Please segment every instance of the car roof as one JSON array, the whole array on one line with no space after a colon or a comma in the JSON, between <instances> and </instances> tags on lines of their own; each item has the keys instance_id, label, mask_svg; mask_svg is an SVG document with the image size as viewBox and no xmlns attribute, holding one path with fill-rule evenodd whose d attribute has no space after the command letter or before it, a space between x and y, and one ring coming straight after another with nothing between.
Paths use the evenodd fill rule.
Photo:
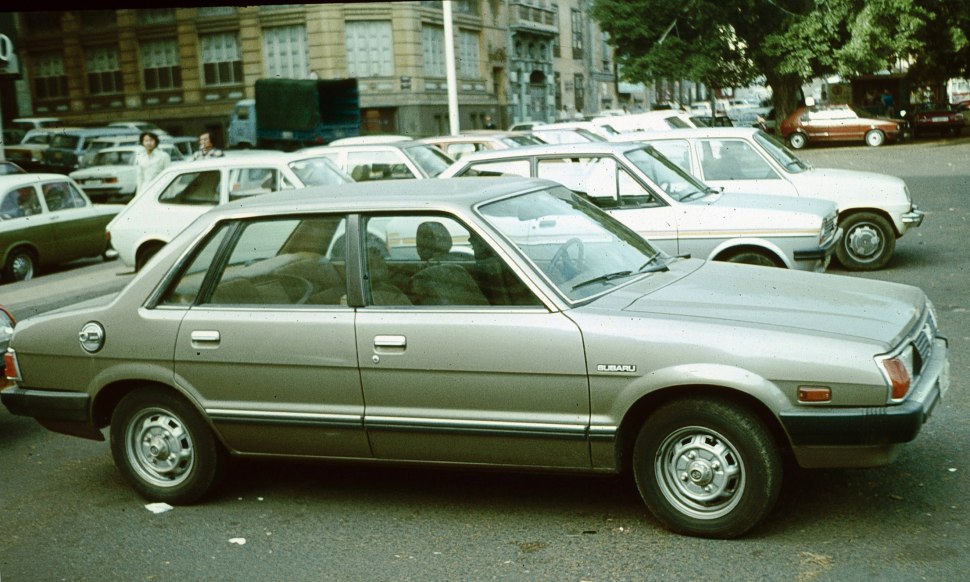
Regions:
<instances>
[{"instance_id":1,"label":"car roof","mask_svg":"<svg viewBox=\"0 0 970 582\"><path fill-rule=\"evenodd\" d=\"M248 197L210 210L209 214L229 216L254 214L265 215L312 211L361 212L386 210L417 211L428 211L429 207L459 209L467 209L482 202L510 195L559 185L549 180L517 177L472 177L426 180L392 180L348 183L336 186L317 186Z\"/></svg>"},{"instance_id":2,"label":"car roof","mask_svg":"<svg viewBox=\"0 0 970 582\"><path fill-rule=\"evenodd\" d=\"M68 176L63 174L53 173L27 173L23 174L14 174L0 175L0 189L5 190L8 188L55 180L62 181L74 181Z\"/></svg>"},{"instance_id":3,"label":"car roof","mask_svg":"<svg viewBox=\"0 0 970 582\"><path fill-rule=\"evenodd\" d=\"M716 127L686 128L663 130L652 130L622 133L609 137L612 142L623 142L653 139L675 139L704 138L713 137L717 138L734 137L748 137L762 130L757 128L738 126L724 127L718 126Z\"/></svg>"},{"instance_id":4,"label":"car roof","mask_svg":"<svg viewBox=\"0 0 970 582\"><path fill-rule=\"evenodd\" d=\"M473 161L522 157L541 155L568 155L603 154L619 154L643 146L635 142L583 142L581 143L551 144L528 145L498 150L486 150L465 154L457 163L462 164Z\"/></svg>"},{"instance_id":5,"label":"car roof","mask_svg":"<svg viewBox=\"0 0 970 582\"><path fill-rule=\"evenodd\" d=\"M110 126L104 126L106 127L86 128L80 128L65 130L61 133L66 133L74 135L93 136L102 136L128 134L136 134L140 132L136 129L126 127Z\"/></svg>"}]
</instances>

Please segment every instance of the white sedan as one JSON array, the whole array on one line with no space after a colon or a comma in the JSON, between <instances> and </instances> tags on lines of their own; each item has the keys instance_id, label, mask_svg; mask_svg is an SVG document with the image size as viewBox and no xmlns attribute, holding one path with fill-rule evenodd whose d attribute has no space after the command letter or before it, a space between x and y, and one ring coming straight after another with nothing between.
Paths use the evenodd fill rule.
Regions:
<instances>
[{"instance_id":1,"label":"white sedan","mask_svg":"<svg viewBox=\"0 0 970 582\"><path fill-rule=\"evenodd\" d=\"M837 203L839 210L839 223L845 234L836 251L837 258L845 268L853 270L874 270L883 267L893 255L896 240L912 228L919 227L926 215L913 203L909 189L903 179L884 174L837 169L816 168L798 158L777 139L758 129L737 127L716 127L662 132L643 132L612 136L610 141L637 141L651 144L679 166L711 186L730 192L762 193L827 199Z\"/></svg>"},{"instance_id":2,"label":"white sedan","mask_svg":"<svg viewBox=\"0 0 970 582\"><path fill-rule=\"evenodd\" d=\"M92 201L99 202L127 202L135 195L137 188L137 170L136 163L137 153L145 148L139 145L131 145L104 148L98 152L89 166L70 173L70 177L78 182ZM168 154L173 162L184 160L182 153L173 144L162 144L158 147Z\"/></svg>"}]
</instances>

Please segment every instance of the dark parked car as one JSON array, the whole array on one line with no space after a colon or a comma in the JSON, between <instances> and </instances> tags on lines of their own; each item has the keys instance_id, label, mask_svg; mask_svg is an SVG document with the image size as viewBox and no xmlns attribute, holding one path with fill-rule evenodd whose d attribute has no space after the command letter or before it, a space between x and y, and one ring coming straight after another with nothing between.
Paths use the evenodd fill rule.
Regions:
<instances>
[{"instance_id":1,"label":"dark parked car","mask_svg":"<svg viewBox=\"0 0 970 582\"><path fill-rule=\"evenodd\" d=\"M802 149L811 143L826 142L863 142L870 146L879 146L887 142L893 142L901 138L904 121L885 118L875 118L865 111L848 104L824 105L802 106L798 108L783 121L779 127L780 134L793 149Z\"/></svg>"},{"instance_id":2,"label":"dark parked car","mask_svg":"<svg viewBox=\"0 0 970 582\"><path fill-rule=\"evenodd\" d=\"M110 220L124 206L118 205L93 205L74 180L66 176L54 174L13 174L0 177L0 265L2 269L0 280L5 283L32 279L41 266L63 263L82 258L101 256L109 258L110 245L105 227Z\"/></svg>"},{"instance_id":3,"label":"dark parked car","mask_svg":"<svg viewBox=\"0 0 970 582\"><path fill-rule=\"evenodd\" d=\"M915 137L929 134L934 134L959 136L962 132L967 114L965 110L961 111L957 106L945 103L923 103L912 105L909 109L901 112L903 118L907 120L911 136Z\"/></svg>"}]
</instances>

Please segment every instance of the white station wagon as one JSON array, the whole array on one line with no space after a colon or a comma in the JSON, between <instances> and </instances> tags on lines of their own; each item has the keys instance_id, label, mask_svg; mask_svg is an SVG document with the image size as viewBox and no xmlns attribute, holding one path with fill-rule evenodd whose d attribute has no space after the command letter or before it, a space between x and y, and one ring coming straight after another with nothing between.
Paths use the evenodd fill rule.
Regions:
<instances>
[{"instance_id":1,"label":"white station wagon","mask_svg":"<svg viewBox=\"0 0 970 582\"><path fill-rule=\"evenodd\" d=\"M249 155L214 158L173 164L146 186L107 226L114 247L123 263L138 270L161 248L190 223L212 207L245 197L314 185L331 185L352 182L351 178L339 170L325 157L312 154L287 154L280 152L264 152Z\"/></svg>"},{"instance_id":2,"label":"white station wagon","mask_svg":"<svg viewBox=\"0 0 970 582\"><path fill-rule=\"evenodd\" d=\"M844 267L851 270L875 270L884 266L893 255L896 240L912 228L920 226L925 215L913 202L909 189L902 179L884 174L838 169L815 168L797 157L777 139L756 128L716 127L662 132L642 132L610 136L611 141L637 141L651 144L678 165L709 185L730 192L762 193L833 200L839 207L839 224L845 235L836 250L836 257Z\"/></svg>"},{"instance_id":3,"label":"white station wagon","mask_svg":"<svg viewBox=\"0 0 970 582\"><path fill-rule=\"evenodd\" d=\"M551 144L475 153L463 157L442 174L441 178L496 175L516 175L554 180L583 195L668 253L721 261L783 267L800 270L824 271L841 236L836 224L836 206L828 201L759 195L725 194L715 191L683 171L649 145L600 142Z\"/></svg>"}]
</instances>

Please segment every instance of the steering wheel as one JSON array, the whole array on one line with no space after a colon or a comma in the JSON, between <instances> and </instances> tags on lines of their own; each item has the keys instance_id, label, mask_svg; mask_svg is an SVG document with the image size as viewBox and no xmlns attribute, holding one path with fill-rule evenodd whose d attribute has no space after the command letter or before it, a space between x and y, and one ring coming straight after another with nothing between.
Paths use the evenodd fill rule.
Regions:
<instances>
[{"instance_id":1,"label":"steering wheel","mask_svg":"<svg viewBox=\"0 0 970 582\"><path fill-rule=\"evenodd\" d=\"M583 243L579 238L573 237L566 241L556 252L550 262L550 266L551 274L555 275L561 281L566 281L575 277L583 270L585 249ZM572 247L576 247L575 257L571 256L570 251Z\"/></svg>"}]
</instances>

